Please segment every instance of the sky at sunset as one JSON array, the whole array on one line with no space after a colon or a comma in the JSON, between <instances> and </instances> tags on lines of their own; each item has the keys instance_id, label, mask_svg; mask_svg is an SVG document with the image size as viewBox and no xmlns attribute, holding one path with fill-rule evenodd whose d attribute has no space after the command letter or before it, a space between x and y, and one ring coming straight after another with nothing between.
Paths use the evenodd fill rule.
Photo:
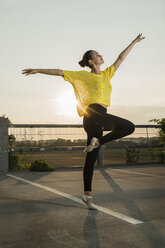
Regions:
<instances>
[{"instance_id":1,"label":"sky at sunset","mask_svg":"<svg viewBox=\"0 0 165 248\"><path fill-rule=\"evenodd\" d=\"M124 118L128 119L135 124L153 124L148 121L154 118L165 118L165 51L164 47L165 41L165 0L117 0L113 1L109 0L68 0L0 0L0 19L1 41L0 52L1 56L0 65L1 70L0 85L0 115L4 114L14 123L24 124L28 123L33 124L37 123L46 124L82 124L83 118L78 116L74 92L72 85L61 77L43 74L37 74L25 76L21 71L26 68L54 68L66 70L84 70L91 71L88 67L83 68L79 66L78 62L82 59L83 54L90 49L98 51L103 57L105 63L101 65L101 71L114 63L120 53L141 33L146 38L140 42L136 43L111 80L112 87L111 100L111 105L108 109L108 113Z\"/></svg>"}]
</instances>

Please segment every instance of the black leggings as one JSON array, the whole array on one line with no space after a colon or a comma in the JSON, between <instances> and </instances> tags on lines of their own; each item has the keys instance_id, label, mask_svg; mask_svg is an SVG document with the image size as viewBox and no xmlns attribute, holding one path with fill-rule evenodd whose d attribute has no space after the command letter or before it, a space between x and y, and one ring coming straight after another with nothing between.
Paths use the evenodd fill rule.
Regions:
<instances>
[{"instance_id":1,"label":"black leggings","mask_svg":"<svg viewBox=\"0 0 165 248\"><path fill-rule=\"evenodd\" d=\"M99 141L100 145L104 145L103 144L112 140L118 139L128 135L134 132L135 128L134 124L128 120L107 113L107 109L102 106L102 105L95 103L92 104L87 107L86 112L86 113L83 117L83 126L87 134L87 147L90 143L92 137L95 137L99 139ZM99 146L92 151L87 153L83 172L84 186L84 191L92 191L92 186L91 188L93 173L94 165L97 158L100 147L101 146ZM112 130L112 131L104 136L103 135L103 130L106 131Z\"/></svg>"}]
</instances>

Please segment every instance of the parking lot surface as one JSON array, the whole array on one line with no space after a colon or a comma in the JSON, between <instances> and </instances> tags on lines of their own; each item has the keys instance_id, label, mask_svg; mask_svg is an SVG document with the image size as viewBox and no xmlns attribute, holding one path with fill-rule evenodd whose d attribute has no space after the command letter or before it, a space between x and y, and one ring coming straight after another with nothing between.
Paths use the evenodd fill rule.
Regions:
<instances>
[{"instance_id":1,"label":"parking lot surface","mask_svg":"<svg viewBox=\"0 0 165 248\"><path fill-rule=\"evenodd\" d=\"M6 174L0 174L0 217L1 221L0 230L0 248L63 248L67 247L92 248L165 248L165 164L159 165L133 166L109 166L101 168L95 167L92 184L93 200L94 204L98 207L98 210L89 210L86 205L82 202L81 197L83 193L83 168L69 168L57 169L52 172L31 172L27 170L15 171L10 171Z\"/></svg>"}]
</instances>

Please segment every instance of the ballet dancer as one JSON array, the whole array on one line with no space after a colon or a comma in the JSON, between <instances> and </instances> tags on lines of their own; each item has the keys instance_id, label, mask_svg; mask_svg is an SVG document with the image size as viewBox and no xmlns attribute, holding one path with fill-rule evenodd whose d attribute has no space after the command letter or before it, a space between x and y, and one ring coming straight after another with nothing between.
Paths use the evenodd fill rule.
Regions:
<instances>
[{"instance_id":1,"label":"ballet dancer","mask_svg":"<svg viewBox=\"0 0 165 248\"><path fill-rule=\"evenodd\" d=\"M78 64L82 67L89 67L91 71L89 72L85 70L76 71L56 69L24 69L22 73L26 75L38 73L60 76L66 81L70 82L72 84L77 101L77 111L79 116L83 118L83 125L84 129L87 134L87 145L83 151L87 153L86 156L83 172L84 188L84 193L82 196L82 201L87 205L89 209L98 209L93 203L92 190L92 182L94 166L101 145L106 144L104 143L124 137L133 133L135 129L135 125L130 121L120 117L107 113L107 109L110 105L110 98L112 87L110 80L135 44L145 38L141 33L120 53L116 61L112 65L107 67L104 71L99 68L104 62L103 57L96 50L89 50L85 52L82 59ZM103 136L103 130L110 130L111 132Z\"/></svg>"}]
</instances>

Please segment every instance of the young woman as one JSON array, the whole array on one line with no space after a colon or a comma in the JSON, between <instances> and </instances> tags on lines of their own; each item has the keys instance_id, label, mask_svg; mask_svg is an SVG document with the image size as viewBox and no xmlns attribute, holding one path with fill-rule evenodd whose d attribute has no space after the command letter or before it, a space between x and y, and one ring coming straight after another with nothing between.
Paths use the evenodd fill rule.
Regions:
<instances>
[{"instance_id":1,"label":"young woman","mask_svg":"<svg viewBox=\"0 0 165 248\"><path fill-rule=\"evenodd\" d=\"M112 89L110 81L116 71L128 54L135 44L145 38L140 33L118 57L116 61L109 67L102 71L101 72L100 67L104 62L103 57L98 52L94 50L90 50L85 53L82 59L78 64L83 67L87 66L92 70L89 72L85 70L77 71L71 71L56 69L24 69L22 73L26 75L38 73L42 73L51 75L62 76L64 80L70 82L73 86L77 101L77 111L80 117L84 116L83 117L83 127L87 134L87 146L84 150L84 152L87 152L83 173L84 187L84 194L82 195L82 199L87 205L91 209L97 209L93 203L92 196L92 186L91 188L93 173L94 165L97 158L100 146L112 140L118 139L133 133L135 129L135 125L130 121L111 114L107 114L107 107L110 106L110 96ZM103 136L103 130L111 130L111 132Z\"/></svg>"}]
</instances>

